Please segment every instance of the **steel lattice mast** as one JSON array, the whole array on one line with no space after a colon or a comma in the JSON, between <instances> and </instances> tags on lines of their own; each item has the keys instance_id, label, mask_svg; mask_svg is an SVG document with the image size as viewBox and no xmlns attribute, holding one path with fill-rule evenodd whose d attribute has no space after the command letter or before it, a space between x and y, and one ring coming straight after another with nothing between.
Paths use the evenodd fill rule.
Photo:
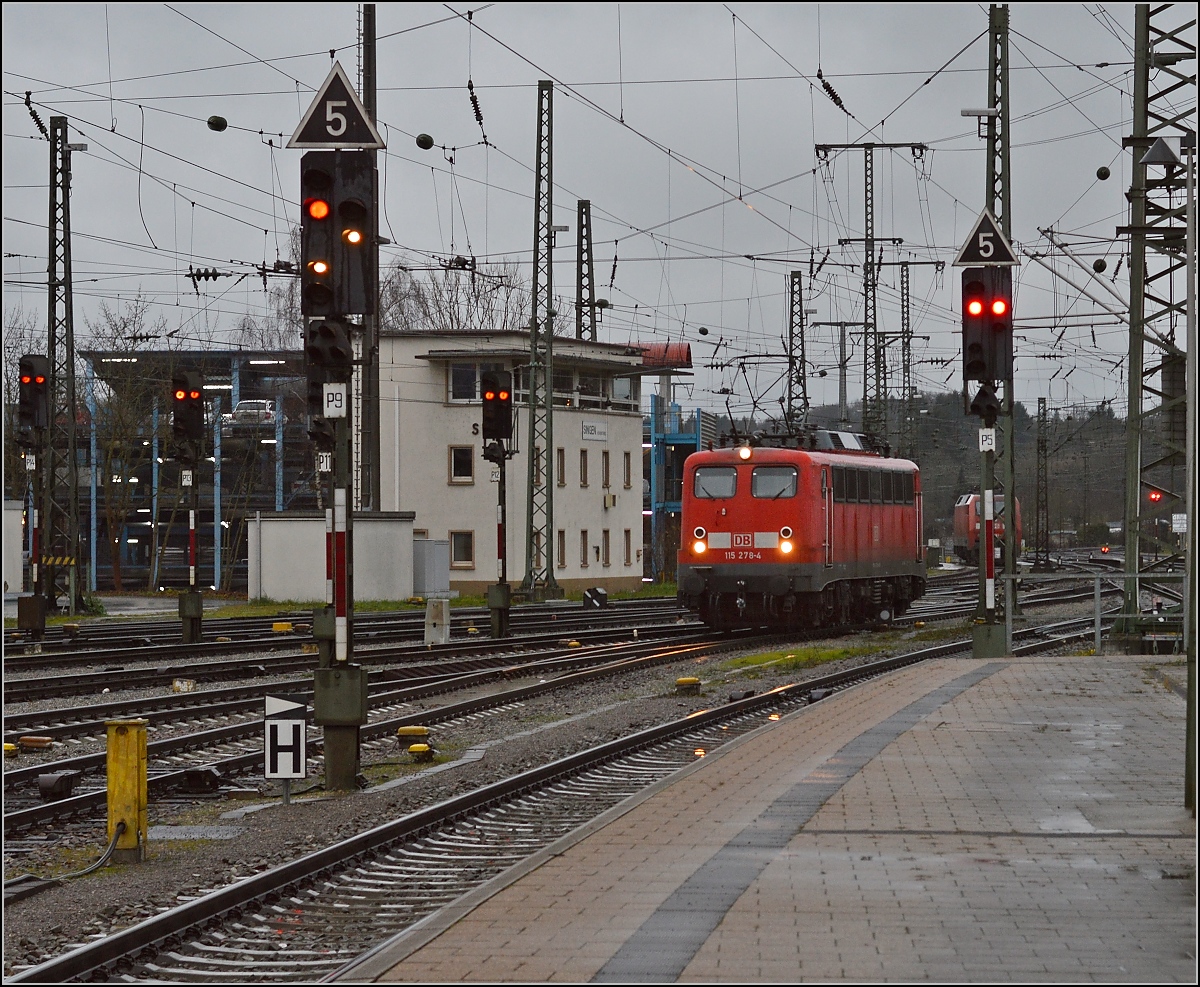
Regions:
<instances>
[{"instance_id":1,"label":"steel lattice mast","mask_svg":"<svg viewBox=\"0 0 1200 987\"><path fill-rule=\"evenodd\" d=\"M1135 56L1132 134L1122 142L1131 151L1130 224L1116 232L1129 236L1130 328L1126 438L1125 571L1128 576L1141 572L1143 527L1179 511L1183 477L1178 474L1186 453L1186 354L1176 335L1186 321L1185 170L1168 164L1149 164L1143 160L1156 140L1163 137L1195 141L1194 123L1196 78L1195 9L1189 5L1138 5L1135 16ZM1128 632L1140 609L1136 582L1127 579L1123 611Z\"/></svg>"},{"instance_id":2,"label":"steel lattice mast","mask_svg":"<svg viewBox=\"0 0 1200 987\"><path fill-rule=\"evenodd\" d=\"M987 118L987 153L986 202L1006 239L1011 243L1011 198L1009 142L1009 9L1007 5L992 5L989 10L989 80L988 109L996 111ZM1004 395L1001 412L1002 446L1002 483L1005 495L1004 556L1005 575L1012 577L1016 570L1016 522L1014 399L1014 380L1011 374L1004 380ZM1017 612L1015 582L1010 578L1005 585L1005 605Z\"/></svg>"},{"instance_id":3,"label":"steel lattice mast","mask_svg":"<svg viewBox=\"0 0 1200 987\"><path fill-rule=\"evenodd\" d=\"M577 275L576 294L576 338L597 341L596 301L595 296L591 207L590 200L577 200L577 256L576 271Z\"/></svg>"},{"instance_id":4,"label":"steel lattice mast","mask_svg":"<svg viewBox=\"0 0 1200 987\"><path fill-rule=\"evenodd\" d=\"M797 270L789 272L789 325L787 347L788 374L787 378L786 421L789 432L795 432L807 424L810 406L807 388L807 367L805 345L805 315L803 299L803 273Z\"/></svg>"},{"instance_id":5,"label":"steel lattice mast","mask_svg":"<svg viewBox=\"0 0 1200 987\"><path fill-rule=\"evenodd\" d=\"M560 593L553 571L553 464L553 336L554 320L552 270L553 232L553 177L552 158L553 136L553 82L541 80L538 89L537 131L534 208L534 253L531 291L530 356L527 385L529 422L526 548L526 573L521 587L533 597L556 596Z\"/></svg>"},{"instance_id":6,"label":"steel lattice mast","mask_svg":"<svg viewBox=\"0 0 1200 987\"><path fill-rule=\"evenodd\" d=\"M51 613L58 595L65 594L71 614L82 605L82 588L78 579L79 519L78 473L76 441L77 416L70 218L71 151L86 149L86 145L69 145L66 116L50 117L50 186L49 205L47 353L50 365L49 391L51 408L42 463L41 546L43 561L37 591L45 595Z\"/></svg>"}]
</instances>

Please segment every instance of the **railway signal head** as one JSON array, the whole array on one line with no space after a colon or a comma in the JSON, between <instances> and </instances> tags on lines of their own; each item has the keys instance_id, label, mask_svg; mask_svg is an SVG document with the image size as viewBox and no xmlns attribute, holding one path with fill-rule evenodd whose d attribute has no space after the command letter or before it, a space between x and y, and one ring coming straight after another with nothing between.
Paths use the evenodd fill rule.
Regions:
<instances>
[{"instance_id":1,"label":"railway signal head","mask_svg":"<svg viewBox=\"0 0 1200 987\"><path fill-rule=\"evenodd\" d=\"M372 315L376 312L377 283L377 241L374 230L376 176L373 158L367 151L309 151L301 161L301 249L302 271L301 305L304 316Z\"/></svg>"},{"instance_id":2,"label":"railway signal head","mask_svg":"<svg viewBox=\"0 0 1200 987\"><path fill-rule=\"evenodd\" d=\"M336 151L334 174L334 192L338 254L336 260L338 314L375 314L377 291L377 244L374 231L376 175L373 157L367 150Z\"/></svg>"},{"instance_id":3,"label":"railway signal head","mask_svg":"<svg viewBox=\"0 0 1200 987\"><path fill-rule=\"evenodd\" d=\"M200 458L205 436L205 425L203 379L201 373L188 371L174 374L172 380L171 401L173 414L172 419L172 429L177 449L177 458L194 463Z\"/></svg>"},{"instance_id":4,"label":"railway signal head","mask_svg":"<svg viewBox=\"0 0 1200 987\"><path fill-rule=\"evenodd\" d=\"M480 384L483 410L482 414L483 440L512 439L512 374L504 371L487 371L481 374Z\"/></svg>"},{"instance_id":5,"label":"railway signal head","mask_svg":"<svg viewBox=\"0 0 1200 987\"><path fill-rule=\"evenodd\" d=\"M347 380L353 365L353 351L348 328L345 323L331 319L320 319L309 323L305 329L305 345L306 365L311 368L321 368L330 374L325 380Z\"/></svg>"},{"instance_id":6,"label":"railway signal head","mask_svg":"<svg viewBox=\"0 0 1200 987\"><path fill-rule=\"evenodd\" d=\"M49 361L47 357L39 354L31 354L19 358L19 410L18 421L21 429L48 428L50 415L49 372Z\"/></svg>"},{"instance_id":7,"label":"railway signal head","mask_svg":"<svg viewBox=\"0 0 1200 987\"><path fill-rule=\"evenodd\" d=\"M334 270L335 253L334 186L334 152L319 151L306 153L301 160L301 309L303 315L318 316L335 314L335 293Z\"/></svg>"},{"instance_id":8,"label":"railway signal head","mask_svg":"<svg viewBox=\"0 0 1200 987\"><path fill-rule=\"evenodd\" d=\"M962 274L963 380L987 382L1009 379L1012 375L1013 361L1013 308L1011 267L975 267L965 269Z\"/></svg>"}]
</instances>

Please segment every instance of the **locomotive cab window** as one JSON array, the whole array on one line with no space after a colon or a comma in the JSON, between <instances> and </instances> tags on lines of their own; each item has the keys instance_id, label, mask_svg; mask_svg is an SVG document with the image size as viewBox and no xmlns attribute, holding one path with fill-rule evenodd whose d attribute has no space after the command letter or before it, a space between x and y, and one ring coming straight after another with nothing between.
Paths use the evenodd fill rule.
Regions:
<instances>
[{"instance_id":1,"label":"locomotive cab window","mask_svg":"<svg viewBox=\"0 0 1200 987\"><path fill-rule=\"evenodd\" d=\"M735 467L700 467L695 470L693 492L695 497L705 499L725 499L732 498L736 492L737 478L737 471Z\"/></svg>"},{"instance_id":2,"label":"locomotive cab window","mask_svg":"<svg viewBox=\"0 0 1200 987\"><path fill-rule=\"evenodd\" d=\"M777 499L795 497L797 489L797 469L791 466L759 466L752 470L752 496L756 498Z\"/></svg>"}]
</instances>

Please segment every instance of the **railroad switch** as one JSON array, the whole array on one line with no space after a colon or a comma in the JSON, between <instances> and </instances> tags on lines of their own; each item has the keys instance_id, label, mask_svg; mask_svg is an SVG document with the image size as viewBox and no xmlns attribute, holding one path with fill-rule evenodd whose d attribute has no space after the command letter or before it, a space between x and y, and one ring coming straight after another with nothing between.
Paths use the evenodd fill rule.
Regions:
<instances>
[{"instance_id":1,"label":"railroad switch","mask_svg":"<svg viewBox=\"0 0 1200 987\"><path fill-rule=\"evenodd\" d=\"M38 775L37 782L40 796L43 801L55 801L69 797L82 776L82 770L61 770Z\"/></svg>"}]
</instances>

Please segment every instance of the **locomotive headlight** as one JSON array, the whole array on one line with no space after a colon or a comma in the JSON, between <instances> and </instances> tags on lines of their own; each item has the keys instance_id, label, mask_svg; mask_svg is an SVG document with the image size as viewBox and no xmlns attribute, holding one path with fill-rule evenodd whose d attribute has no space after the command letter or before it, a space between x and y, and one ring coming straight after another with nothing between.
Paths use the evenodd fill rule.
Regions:
<instances>
[{"instance_id":1,"label":"locomotive headlight","mask_svg":"<svg viewBox=\"0 0 1200 987\"><path fill-rule=\"evenodd\" d=\"M745 461L750 459L752 454L750 446L744 445L739 447L738 451L738 455L741 460Z\"/></svg>"},{"instance_id":2,"label":"locomotive headlight","mask_svg":"<svg viewBox=\"0 0 1200 987\"><path fill-rule=\"evenodd\" d=\"M706 529L702 526L696 526L693 532L694 538L699 539L704 539L706 536Z\"/></svg>"},{"instance_id":3,"label":"locomotive headlight","mask_svg":"<svg viewBox=\"0 0 1200 987\"><path fill-rule=\"evenodd\" d=\"M706 544L703 540L697 539L693 545L693 552L698 555L703 554L706 550Z\"/></svg>"},{"instance_id":4,"label":"locomotive headlight","mask_svg":"<svg viewBox=\"0 0 1200 987\"><path fill-rule=\"evenodd\" d=\"M788 540L781 541L779 546L780 550L783 554L790 554L793 548L792 542Z\"/></svg>"},{"instance_id":5,"label":"locomotive headlight","mask_svg":"<svg viewBox=\"0 0 1200 987\"><path fill-rule=\"evenodd\" d=\"M793 530L789 526L785 526L780 529L780 534L781 538L786 539L791 539L793 534Z\"/></svg>"}]
</instances>

